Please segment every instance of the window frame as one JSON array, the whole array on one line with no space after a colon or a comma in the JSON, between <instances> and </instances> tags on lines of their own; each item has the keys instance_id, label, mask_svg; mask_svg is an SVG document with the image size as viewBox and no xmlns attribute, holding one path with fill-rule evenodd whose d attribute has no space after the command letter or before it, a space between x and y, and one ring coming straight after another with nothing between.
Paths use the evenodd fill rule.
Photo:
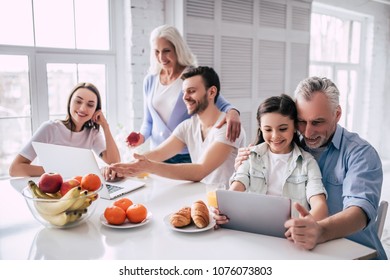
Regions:
<instances>
[{"instance_id":1,"label":"window frame","mask_svg":"<svg viewBox=\"0 0 390 280\"><path fill-rule=\"evenodd\" d=\"M118 99L117 92L117 83L120 78L117 74L117 44L116 40L117 36L117 26L123 22L123 16L120 12L122 1L115 1L109 0L109 14L110 46L109 50L92 50L78 49L52 48L28 46L8 45L4 45L0 44L0 54L5 55L24 55L28 57L30 93L32 133L34 133L42 122L49 119L48 106L46 63L69 63L106 64L106 77L107 81L106 86L107 98L106 102L107 114L107 119L113 123L117 123L117 111L115 105Z\"/></svg>"},{"instance_id":2,"label":"window frame","mask_svg":"<svg viewBox=\"0 0 390 280\"><path fill-rule=\"evenodd\" d=\"M356 71L357 75L357 81L355 95L351 98L354 98L353 103L349 103L349 96L347 96L346 103L351 105L349 107L343 108L342 117L345 123L344 127L351 131L357 131L361 130L361 124L364 123L365 116L360 112L364 112L364 102L358 102L363 98L356 98L361 97L365 98L367 95L367 91L365 85L369 85L369 75L367 75L367 71L368 63L366 59L367 53L369 49L369 42L367 32L368 26L372 20L370 16L320 3L313 3L312 8L312 13L322 14L348 20L360 22L361 26L360 35L360 44L359 63L346 62L317 61L310 59L309 62L310 66L329 66L332 70L332 77L328 77L337 85L340 83L337 80L337 72L341 70L350 71ZM349 57L351 46L349 46ZM351 111L350 115L347 114Z\"/></svg>"},{"instance_id":3,"label":"window frame","mask_svg":"<svg viewBox=\"0 0 390 280\"><path fill-rule=\"evenodd\" d=\"M121 36L123 31L124 15L123 10L124 4L124 0L108 0L109 4L109 50L95 50L77 49L57 48L11 45L4 45L0 44L0 55L25 55L28 59L28 74L31 111L30 117L32 134L37 130L41 123L49 119L48 94L46 64L51 63L94 64L104 64L106 69L106 103L106 117L111 126L112 133L115 133L116 124L120 122L118 118L121 114L120 110L124 105L118 106L119 94L124 92L125 82L125 75L123 59L125 53L122 45Z\"/></svg>"}]
</instances>

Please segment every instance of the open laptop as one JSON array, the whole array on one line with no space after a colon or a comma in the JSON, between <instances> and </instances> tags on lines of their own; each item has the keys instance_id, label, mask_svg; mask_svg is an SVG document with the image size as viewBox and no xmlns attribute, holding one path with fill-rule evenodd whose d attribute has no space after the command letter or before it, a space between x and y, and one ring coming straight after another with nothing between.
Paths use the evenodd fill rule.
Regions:
<instances>
[{"instance_id":1,"label":"open laptop","mask_svg":"<svg viewBox=\"0 0 390 280\"><path fill-rule=\"evenodd\" d=\"M145 185L145 183L139 180L127 179L117 182L106 182L102 175L93 151L89 149L78 148L74 147L35 142L31 142L37 154L40 165L44 168L45 172L55 172L60 174L64 178L70 178L78 175L82 175L92 173L99 175L103 185L102 189L99 193L102 198L107 199L113 199L124 194L128 193Z\"/></svg>"},{"instance_id":2,"label":"open laptop","mask_svg":"<svg viewBox=\"0 0 390 280\"><path fill-rule=\"evenodd\" d=\"M253 193L222 190L217 190L216 192L219 211L224 214L229 218L229 222L221 227L237 230L285 238L284 234L286 230L284 224L291 216L291 201L289 198L277 196L267 195Z\"/></svg>"}]
</instances>

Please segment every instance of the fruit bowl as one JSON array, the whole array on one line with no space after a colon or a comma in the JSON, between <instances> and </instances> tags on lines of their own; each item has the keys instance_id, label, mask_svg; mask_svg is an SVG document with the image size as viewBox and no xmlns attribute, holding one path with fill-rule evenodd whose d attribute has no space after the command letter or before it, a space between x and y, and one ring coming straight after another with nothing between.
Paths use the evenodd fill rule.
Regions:
<instances>
[{"instance_id":1,"label":"fruit bowl","mask_svg":"<svg viewBox=\"0 0 390 280\"><path fill-rule=\"evenodd\" d=\"M47 228L68 228L76 226L88 220L90 216L94 213L99 197L98 193L102 187L95 191L87 191L78 186L69 191L66 196L59 198L46 198L38 197L34 189L28 186L23 189L22 193L31 212L35 219Z\"/></svg>"}]
</instances>

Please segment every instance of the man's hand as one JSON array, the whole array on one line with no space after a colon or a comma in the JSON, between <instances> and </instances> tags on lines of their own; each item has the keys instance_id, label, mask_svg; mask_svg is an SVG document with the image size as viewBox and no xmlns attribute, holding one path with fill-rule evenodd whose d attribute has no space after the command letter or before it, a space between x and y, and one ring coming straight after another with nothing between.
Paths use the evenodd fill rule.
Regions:
<instances>
[{"instance_id":1,"label":"man's hand","mask_svg":"<svg viewBox=\"0 0 390 280\"><path fill-rule=\"evenodd\" d=\"M293 218L285 222L285 227L288 229L285 234L286 238L292 241L301 247L308 250L313 249L318 243L323 230L310 214L303 206L298 203L295 203L294 206L301 216L298 218Z\"/></svg>"},{"instance_id":2,"label":"man's hand","mask_svg":"<svg viewBox=\"0 0 390 280\"><path fill-rule=\"evenodd\" d=\"M225 118L215 127L217 128L221 128L226 122L227 124L226 138L233 142L238 138L241 132L241 127L240 116L237 110L233 109L232 109L227 112Z\"/></svg>"},{"instance_id":3,"label":"man's hand","mask_svg":"<svg viewBox=\"0 0 390 280\"><path fill-rule=\"evenodd\" d=\"M121 175L119 176L132 177L136 176L139 174L144 172L148 172L148 168L150 164L150 161L143 155L138 154L134 153L134 155L135 161L128 163L117 163L113 164L108 167L108 174L114 173L119 174Z\"/></svg>"}]
</instances>

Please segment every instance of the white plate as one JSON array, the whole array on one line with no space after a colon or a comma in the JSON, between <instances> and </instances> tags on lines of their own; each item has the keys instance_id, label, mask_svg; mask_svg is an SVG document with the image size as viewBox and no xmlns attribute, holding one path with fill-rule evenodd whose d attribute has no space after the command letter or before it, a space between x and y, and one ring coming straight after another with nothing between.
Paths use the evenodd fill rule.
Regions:
<instances>
[{"instance_id":1,"label":"white plate","mask_svg":"<svg viewBox=\"0 0 390 280\"><path fill-rule=\"evenodd\" d=\"M130 223L127 218L126 220L123 224L119 225L117 225L109 224L106 220L103 213L102 215L101 213L100 219L101 223L106 226L108 227L115 228L119 228L123 229L126 228L130 228L139 227L147 224L151 220L152 214L153 213L149 212L148 211L146 219L143 222L139 223Z\"/></svg>"},{"instance_id":2,"label":"white plate","mask_svg":"<svg viewBox=\"0 0 390 280\"><path fill-rule=\"evenodd\" d=\"M170 222L170 213L163 218L164 223L171 229L175 231L183 232L188 233L194 233L206 231L211 229L215 226L216 222L210 214L209 218L210 222L209 225L203 228L197 228L193 222L189 225L181 228L177 228L173 226Z\"/></svg>"}]
</instances>

